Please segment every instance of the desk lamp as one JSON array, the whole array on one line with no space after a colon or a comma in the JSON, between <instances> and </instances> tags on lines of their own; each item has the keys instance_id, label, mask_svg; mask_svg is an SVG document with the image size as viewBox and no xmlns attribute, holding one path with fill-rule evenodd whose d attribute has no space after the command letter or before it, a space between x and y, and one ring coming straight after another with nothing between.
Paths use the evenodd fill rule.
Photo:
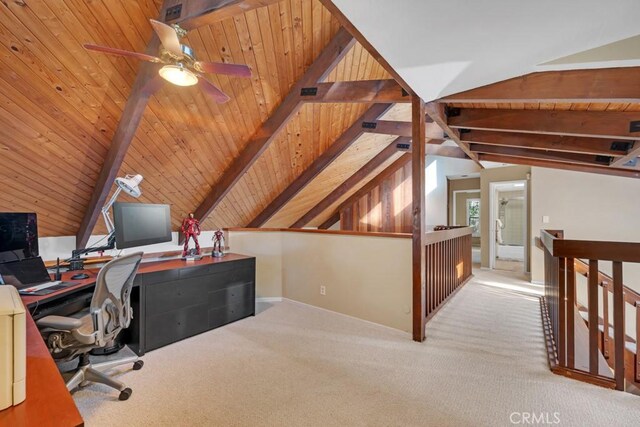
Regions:
<instances>
[{"instance_id":1,"label":"desk lamp","mask_svg":"<svg viewBox=\"0 0 640 427\"><path fill-rule=\"evenodd\" d=\"M70 262L70 270L81 270L84 268L83 261L80 256L88 253L109 250L115 248L115 227L110 216L110 209L115 202L122 191L135 198L139 198L142 192L139 186L143 179L143 175L137 174L135 175L127 175L123 178L119 177L115 179L116 190L108 202L104 206L101 211L108 233L108 241L107 245L82 249L77 249L72 251L72 257L66 260Z\"/></svg>"}]
</instances>

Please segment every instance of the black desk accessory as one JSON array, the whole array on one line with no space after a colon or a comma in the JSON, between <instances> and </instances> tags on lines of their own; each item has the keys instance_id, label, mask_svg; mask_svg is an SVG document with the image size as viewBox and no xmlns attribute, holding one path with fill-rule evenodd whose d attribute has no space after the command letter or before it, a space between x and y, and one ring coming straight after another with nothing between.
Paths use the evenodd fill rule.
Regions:
<instances>
[{"instance_id":1,"label":"black desk accessory","mask_svg":"<svg viewBox=\"0 0 640 427\"><path fill-rule=\"evenodd\" d=\"M59 256L57 259L56 270L54 278L55 281L60 281L61 279L60 265L60 261Z\"/></svg>"},{"instance_id":2,"label":"black desk accessory","mask_svg":"<svg viewBox=\"0 0 640 427\"><path fill-rule=\"evenodd\" d=\"M76 274L71 277L72 280L79 280L86 279L90 277L88 274L84 273L78 273L80 274Z\"/></svg>"}]
</instances>

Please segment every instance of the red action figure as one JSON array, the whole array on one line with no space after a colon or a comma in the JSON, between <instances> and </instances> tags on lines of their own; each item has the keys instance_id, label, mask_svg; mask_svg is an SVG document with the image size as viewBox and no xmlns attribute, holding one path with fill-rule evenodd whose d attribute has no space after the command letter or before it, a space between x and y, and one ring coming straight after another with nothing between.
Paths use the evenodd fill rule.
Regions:
<instances>
[{"instance_id":1,"label":"red action figure","mask_svg":"<svg viewBox=\"0 0 640 427\"><path fill-rule=\"evenodd\" d=\"M200 256L200 247L198 241L198 237L201 232L199 222L198 220L194 218L194 213L189 213L188 217L184 219L182 225L181 230L185 236L185 241L182 255L183 257L187 256L188 250L189 239L193 237L196 247L196 254Z\"/></svg>"}]
</instances>

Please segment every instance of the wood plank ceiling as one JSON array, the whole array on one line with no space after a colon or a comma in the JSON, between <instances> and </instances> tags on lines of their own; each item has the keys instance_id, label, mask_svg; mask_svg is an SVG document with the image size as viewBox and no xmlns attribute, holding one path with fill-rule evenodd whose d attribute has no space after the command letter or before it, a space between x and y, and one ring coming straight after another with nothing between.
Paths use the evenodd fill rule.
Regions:
<instances>
[{"instance_id":1,"label":"wood plank ceiling","mask_svg":"<svg viewBox=\"0 0 640 427\"><path fill-rule=\"evenodd\" d=\"M0 40L2 44L0 70L0 181L0 211L37 211L41 236L75 235L81 221L139 66L135 60L90 53L81 48L84 42L143 52L152 33L149 19L158 17L161 1L104 0L100 1L65 0L56 2L3 2L0 6ZM252 79L235 79L211 74L210 79L232 97L223 105L214 104L196 88L179 88L166 84L151 99L118 175L137 173L144 175L142 203L171 203L173 225L176 230L184 215L198 206L251 137L340 28L338 23L318 0L287 0L190 31L186 41L202 60L247 63L255 73ZM368 108L369 104L305 104L203 224L207 228L246 225ZM384 141L392 137L378 135L360 139L328 171L313 180L313 187L329 191L385 147ZM387 72L357 43L325 81L389 79ZM321 198L321 192L298 206L293 199L279 222L272 219L270 225L281 226ZM105 233L103 222L99 221L93 233Z\"/></svg>"}]
</instances>

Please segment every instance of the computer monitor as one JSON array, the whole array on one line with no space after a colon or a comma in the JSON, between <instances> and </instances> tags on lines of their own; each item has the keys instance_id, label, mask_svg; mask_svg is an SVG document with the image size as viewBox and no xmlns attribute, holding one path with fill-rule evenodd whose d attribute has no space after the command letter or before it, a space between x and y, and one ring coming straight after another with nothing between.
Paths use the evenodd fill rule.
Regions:
<instances>
[{"instance_id":1,"label":"computer monitor","mask_svg":"<svg viewBox=\"0 0 640 427\"><path fill-rule=\"evenodd\" d=\"M170 241L172 240L171 227L170 206L161 204L125 203L117 202L113 206L114 221L116 240L116 248L121 249Z\"/></svg>"},{"instance_id":2,"label":"computer monitor","mask_svg":"<svg viewBox=\"0 0 640 427\"><path fill-rule=\"evenodd\" d=\"M35 257L39 256L38 240L37 217L36 213L0 213L0 262L12 261Z\"/></svg>"}]
</instances>

